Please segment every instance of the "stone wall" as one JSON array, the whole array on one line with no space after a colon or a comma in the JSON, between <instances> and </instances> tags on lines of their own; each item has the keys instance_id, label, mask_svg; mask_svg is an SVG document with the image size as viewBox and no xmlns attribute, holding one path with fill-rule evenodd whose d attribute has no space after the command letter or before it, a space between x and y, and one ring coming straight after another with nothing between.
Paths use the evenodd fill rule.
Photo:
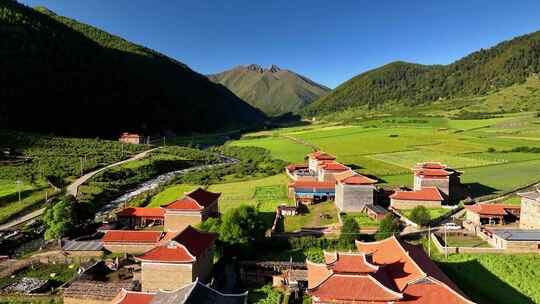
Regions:
<instances>
[{"instance_id":1,"label":"stone wall","mask_svg":"<svg viewBox=\"0 0 540 304\"><path fill-rule=\"evenodd\" d=\"M165 215L164 228L165 232L176 232L184 230L189 224L193 226L198 224L202 222L202 214L195 212L187 213L174 212L166 211Z\"/></svg>"},{"instance_id":2,"label":"stone wall","mask_svg":"<svg viewBox=\"0 0 540 304\"><path fill-rule=\"evenodd\" d=\"M349 212L360 212L364 210L366 204L374 204L374 187L370 185L349 185L338 183L336 186L336 191L335 200L336 206L340 211Z\"/></svg>"},{"instance_id":3,"label":"stone wall","mask_svg":"<svg viewBox=\"0 0 540 304\"><path fill-rule=\"evenodd\" d=\"M423 201L405 200L391 199L391 207L395 208L396 209L412 209L417 206L423 206L427 208L441 208L441 205L442 206L440 201Z\"/></svg>"},{"instance_id":4,"label":"stone wall","mask_svg":"<svg viewBox=\"0 0 540 304\"><path fill-rule=\"evenodd\" d=\"M523 197L521 202L520 229L540 229L540 202L524 197Z\"/></svg>"},{"instance_id":5,"label":"stone wall","mask_svg":"<svg viewBox=\"0 0 540 304\"><path fill-rule=\"evenodd\" d=\"M160 289L167 290L174 290L194 281L195 276L192 270L192 264L155 263L142 262L142 270L141 277L142 291L156 291Z\"/></svg>"},{"instance_id":6,"label":"stone wall","mask_svg":"<svg viewBox=\"0 0 540 304\"><path fill-rule=\"evenodd\" d=\"M447 247L443 246L439 240L437 235L431 232L431 238L436 250L441 254L444 254L447 249L448 254L461 253L504 253L506 252L503 248L480 247Z\"/></svg>"}]
</instances>

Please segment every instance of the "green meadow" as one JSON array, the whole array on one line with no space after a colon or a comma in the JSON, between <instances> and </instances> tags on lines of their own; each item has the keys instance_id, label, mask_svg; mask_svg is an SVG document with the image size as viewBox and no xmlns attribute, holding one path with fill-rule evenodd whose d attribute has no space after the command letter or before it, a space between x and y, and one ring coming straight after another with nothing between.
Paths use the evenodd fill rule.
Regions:
<instances>
[{"instance_id":1,"label":"green meadow","mask_svg":"<svg viewBox=\"0 0 540 304\"><path fill-rule=\"evenodd\" d=\"M477 197L504 193L540 181L540 153L510 151L518 147L540 148L540 119L536 113L524 112L500 115L485 119L453 119L445 117L398 117L386 116L370 119L366 119L347 124L319 124L248 134L239 140L229 142L233 145L263 147L271 151L273 156L290 162L302 161L307 153L314 147L336 155L339 161L362 173L378 177L382 184L393 186L410 186L412 182L410 168L420 161L439 161L464 172L462 180L469 185L473 195Z\"/></svg>"}]
</instances>

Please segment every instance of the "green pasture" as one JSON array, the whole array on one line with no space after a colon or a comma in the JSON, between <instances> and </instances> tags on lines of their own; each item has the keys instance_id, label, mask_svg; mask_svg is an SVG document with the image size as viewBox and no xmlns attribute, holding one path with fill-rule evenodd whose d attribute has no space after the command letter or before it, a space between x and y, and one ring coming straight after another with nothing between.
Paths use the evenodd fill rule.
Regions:
<instances>
[{"instance_id":1,"label":"green pasture","mask_svg":"<svg viewBox=\"0 0 540 304\"><path fill-rule=\"evenodd\" d=\"M30 183L26 182L22 182L21 184L17 185L15 180L0 180L0 198L13 194L17 193L20 189L21 192L30 190L35 189L35 186Z\"/></svg>"},{"instance_id":2,"label":"green pasture","mask_svg":"<svg viewBox=\"0 0 540 304\"><path fill-rule=\"evenodd\" d=\"M337 210L333 201L324 202L315 204L307 206L308 211L300 215L294 216L288 216L284 218L284 230L288 232L292 232L297 231L305 227L317 227L326 226L338 223L338 218Z\"/></svg>"},{"instance_id":3,"label":"green pasture","mask_svg":"<svg viewBox=\"0 0 540 304\"><path fill-rule=\"evenodd\" d=\"M462 168L483 166L496 163L496 161L487 159L477 159L433 151L419 150L414 151L409 151L390 153L372 155L371 158L406 168L411 168L416 164L420 162L431 161L437 161L445 163L454 168Z\"/></svg>"},{"instance_id":4,"label":"green pasture","mask_svg":"<svg viewBox=\"0 0 540 304\"><path fill-rule=\"evenodd\" d=\"M150 202L147 207L157 207L168 204L178 199L181 199L186 193L191 191L197 188L197 186L193 185L180 184L176 184L165 188L164 190L153 196Z\"/></svg>"},{"instance_id":5,"label":"green pasture","mask_svg":"<svg viewBox=\"0 0 540 304\"><path fill-rule=\"evenodd\" d=\"M41 203L43 203L47 192L49 196L56 194L54 189L49 187L45 181L41 181L34 184L24 183L20 185L21 195L21 199L19 202L19 198L17 186L13 183L9 181L0 181L0 206L0 223L4 223L14 216L22 213L31 211Z\"/></svg>"},{"instance_id":6,"label":"green pasture","mask_svg":"<svg viewBox=\"0 0 540 304\"><path fill-rule=\"evenodd\" d=\"M349 213L344 213L341 215L344 222L345 218L351 217L357 222L360 227L361 228L374 227L378 227L379 223L378 221L371 218L365 213L363 212L347 212Z\"/></svg>"},{"instance_id":7,"label":"green pasture","mask_svg":"<svg viewBox=\"0 0 540 304\"><path fill-rule=\"evenodd\" d=\"M237 146L252 146L261 147L269 150L273 158L281 159L289 162L294 163L303 162L305 155L313 151L311 148L284 138L278 137L264 137L266 138L246 139L232 142L232 145Z\"/></svg>"}]
</instances>

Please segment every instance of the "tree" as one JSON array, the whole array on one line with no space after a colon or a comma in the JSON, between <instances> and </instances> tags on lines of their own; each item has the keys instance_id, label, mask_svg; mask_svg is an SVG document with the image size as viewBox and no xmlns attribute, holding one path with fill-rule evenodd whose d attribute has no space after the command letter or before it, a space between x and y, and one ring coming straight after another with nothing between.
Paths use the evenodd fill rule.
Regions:
<instances>
[{"instance_id":1,"label":"tree","mask_svg":"<svg viewBox=\"0 0 540 304\"><path fill-rule=\"evenodd\" d=\"M357 238L357 234L359 233L360 227L356 220L351 217L345 217L339 238L339 247L346 249L349 249L354 246L354 242Z\"/></svg>"},{"instance_id":2,"label":"tree","mask_svg":"<svg viewBox=\"0 0 540 304\"><path fill-rule=\"evenodd\" d=\"M411 212L410 216L410 220L422 226L426 226L430 223L431 219L429 212L426 207L419 205L421 206L416 206Z\"/></svg>"},{"instance_id":3,"label":"tree","mask_svg":"<svg viewBox=\"0 0 540 304\"><path fill-rule=\"evenodd\" d=\"M378 233L377 231L376 238L378 240L385 239L393 235L398 233L400 229L400 225L398 219L396 219L393 215L389 213L380 221L379 226Z\"/></svg>"},{"instance_id":4,"label":"tree","mask_svg":"<svg viewBox=\"0 0 540 304\"><path fill-rule=\"evenodd\" d=\"M73 205L71 200L67 197L61 201L57 203L53 206L47 209L45 213L43 218L46 228L45 234L44 236L46 240L54 239L59 240L70 232L74 225L73 222Z\"/></svg>"},{"instance_id":5,"label":"tree","mask_svg":"<svg viewBox=\"0 0 540 304\"><path fill-rule=\"evenodd\" d=\"M220 235L219 239L223 242L230 245L237 244L246 244L252 240L260 238L264 236L265 228L264 222L258 211L253 206L242 205L240 207L228 210L223 216L219 231Z\"/></svg>"}]
</instances>

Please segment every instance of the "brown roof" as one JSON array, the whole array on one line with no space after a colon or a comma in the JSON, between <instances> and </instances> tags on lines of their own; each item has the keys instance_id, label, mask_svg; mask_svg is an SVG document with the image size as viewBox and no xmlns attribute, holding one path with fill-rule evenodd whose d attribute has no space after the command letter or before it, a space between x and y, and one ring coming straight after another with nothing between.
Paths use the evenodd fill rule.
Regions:
<instances>
[{"instance_id":1,"label":"brown roof","mask_svg":"<svg viewBox=\"0 0 540 304\"><path fill-rule=\"evenodd\" d=\"M430 178L445 178L450 175L452 174L452 173L444 169L426 169L422 168L420 169L416 169L415 171L415 175Z\"/></svg>"},{"instance_id":2,"label":"brown roof","mask_svg":"<svg viewBox=\"0 0 540 304\"><path fill-rule=\"evenodd\" d=\"M124 289L122 289L118 295L113 299L111 303L114 304L150 304L153 299L155 295L155 293L151 292L142 292L128 291Z\"/></svg>"},{"instance_id":3,"label":"brown roof","mask_svg":"<svg viewBox=\"0 0 540 304\"><path fill-rule=\"evenodd\" d=\"M425 187L420 190L414 191L397 191L389 197L392 199L404 200L421 201L443 201L444 199L438 188L434 187Z\"/></svg>"},{"instance_id":4,"label":"brown roof","mask_svg":"<svg viewBox=\"0 0 540 304\"><path fill-rule=\"evenodd\" d=\"M327 265L329 269L333 270L334 273L372 273L376 272L379 268L378 266L371 264L365 254L361 253L325 253L325 260Z\"/></svg>"},{"instance_id":5,"label":"brown roof","mask_svg":"<svg viewBox=\"0 0 540 304\"><path fill-rule=\"evenodd\" d=\"M350 170L350 168L338 162L332 161L330 162L326 162L320 166L324 169L326 170L337 171L343 171Z\"/></svg>"},{"instance_id":6,"label":"brown roof","mask_svg":"<svg viewBox=\"0 0 540 304\"><path fill-rule=\"evenodd\" d=\"M221 195L221 193L215 193L211 192L199 187L195 190L187 194L183 199L175 201L163 207L166 209L183 210L201 210L209 206L217 200Z\"/></svg>"},{"instance_id":7,"label":"brown roof","mask_svg":"<svg viewBox=\"0 0 540 304\"><path fill-rule=\"evenodd\" d=\"M509 209L514 210L519 210L522 208L518 205L498 204L474 204L476 205L465 206L465 209L481 215L492 215L503 216L507 214Z\"/></svg>"},{"instance_id":8,"label":"brown roof","mask_svg":"<svg viewBox=\"0 0 540 304\"><path fill-rule=\"evenodd\" d=\"M113 300L118 293L123 289L131 289L132 281L110 282L88 281L81 280L77 280L69 285L69 287L63 289L63 293L64 297L73 298L84 300L89 299L105 301L109 301Z\"/></svg>"}]
</instances>

